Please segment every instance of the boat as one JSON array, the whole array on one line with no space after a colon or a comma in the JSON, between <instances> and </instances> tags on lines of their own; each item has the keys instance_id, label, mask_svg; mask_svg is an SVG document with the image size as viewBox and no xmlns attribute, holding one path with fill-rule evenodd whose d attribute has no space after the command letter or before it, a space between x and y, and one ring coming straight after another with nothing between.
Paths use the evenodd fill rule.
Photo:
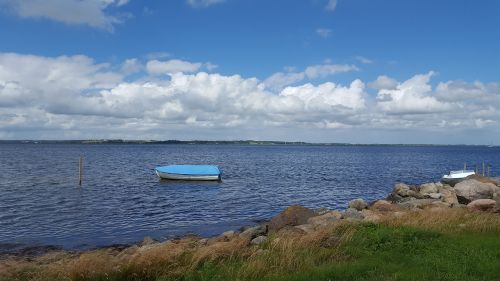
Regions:
<instances>
[{"instance_id":1,"label":"boat","mask_svg":"<svg viewBox=\"0 0 500 281\"><path fill-rule=\"evenodd\" d=\"M474 175L476 174L474 170L458 170L456 171L449 171L451 172L447 175L444 175L441 180L442 183L446 183L452 185L453 185L463 180L469 176Z\"/></svg>"},{"instance_id":2,"label":"boat","mask_svg":"<svg viewBox=\"0 0 500 281\"><path fill-rule=\"evenodd\" d=\"M200 181L221 180L221 173L218 166L212 165L169 165L167 166L161 166L155 168L156 173L161 179L178 180L191 180Z\"/></svg>"}]
</instances>

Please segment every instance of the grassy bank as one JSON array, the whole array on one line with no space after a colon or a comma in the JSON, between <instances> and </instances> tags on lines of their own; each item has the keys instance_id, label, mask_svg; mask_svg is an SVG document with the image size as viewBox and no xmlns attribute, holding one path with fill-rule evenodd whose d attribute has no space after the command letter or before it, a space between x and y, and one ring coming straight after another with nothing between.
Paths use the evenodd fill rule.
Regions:
<instances>
[{"instance_id":1,"label":"grassy bank","mask_svg":"<svg viewBox=\"0 0 500 281\"><path fill-rule=\"evenodd\" d=\"M53 253L33 260L15 259L0 261L0 280L201 280L394 280L500 280L500 216L496 214L469 212L463 209L440 209L383 216L380 223L339 222L307 234L299 234L292 231L286 231L272 235L266 243L256 246L248 246L248 240L237 237L229 239L217 239L203 246L197 238L187 238L167 243L149 245L138 248L119 251L110 249L94 251L81 254Z\"/></svg>"}]
</instances>

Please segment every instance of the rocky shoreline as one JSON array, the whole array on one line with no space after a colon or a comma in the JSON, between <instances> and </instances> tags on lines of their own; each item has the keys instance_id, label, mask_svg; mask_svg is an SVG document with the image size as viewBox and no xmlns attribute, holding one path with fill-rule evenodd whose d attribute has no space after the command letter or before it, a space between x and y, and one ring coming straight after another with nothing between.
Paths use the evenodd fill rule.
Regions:
<instances>
[{"instance_id":1,"label":"rocky shoreline","mask_svg":"<svg viewBox=\"0 0 500 281\"><path fill-rule=\"evenodd\" d=\"M143 251L185 239L195 240L201 246L207 246L222 242L226 242L236 238L247 241L249 245L258 245L266 242L269 236L274 234L285 235L305 235L340 222L367 222L376 223L389 217L398 217L410 212L418 212L428 209L436 211L452 208L463 208L472 211L500 213L500 180L481 176L473 175L453 186L439 182L433 183L427 183L415 186L400 183L396 183L391 193L386 198L367 203L362 197L349 201L345 210L331 210L323 208L314 210L298 205L294 205L287 208L282 212L268 221L236 230L229 230L217 236L209 238L204 238L192 235L160 242L150 238L146 237L142 242L130 245L117 245L81 251L66 251L52 247L36 247L34 251L28 250L2 256L5 258L32 258L52 252L62 252L72 256L76 256L86 252L101 250L113 251L118 255L131 255L139 251Z\"/></svg>"}]
</instances>

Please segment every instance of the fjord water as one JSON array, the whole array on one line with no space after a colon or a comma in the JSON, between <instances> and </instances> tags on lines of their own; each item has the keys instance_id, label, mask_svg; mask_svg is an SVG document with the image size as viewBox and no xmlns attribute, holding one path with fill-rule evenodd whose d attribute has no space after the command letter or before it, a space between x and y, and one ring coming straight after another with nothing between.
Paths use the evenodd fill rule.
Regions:
<instances>
[{"instance_id":1,"label":"fjord water","mask_svg":"<svg viewBox=\"0 0 500 281\"><path fill-rule=\"evenodd\" d=\"M209 236L226 230L238 228L272 216L291 204L300 204L313 208L345 208L348 200L360 197L370 201L385 197L395 182L400 181L415 184L437 180L450 170L462 168L465 161L470 164L491 163L493 176L500 173L500 148L472 146L327 146L231 145L153 145L114 144L94 145L66 144L0 144L0 252L35 245L54 245L70 249L130 243L141 240L146 236L162 239L192 233ZM192 182L160 181L154 172L155 166L169 164L216 164L223 170L223 182ZM84 156L84 178L82 187L78 188L78 164L80 156Z\"/></svg>"}]
</instances>

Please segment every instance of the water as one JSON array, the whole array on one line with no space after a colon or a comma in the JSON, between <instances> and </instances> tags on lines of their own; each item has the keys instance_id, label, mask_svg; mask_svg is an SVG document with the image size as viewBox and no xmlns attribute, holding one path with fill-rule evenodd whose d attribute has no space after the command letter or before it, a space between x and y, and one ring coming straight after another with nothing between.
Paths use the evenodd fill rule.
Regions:
<instances>
[{"instance_id":1,"label":"water","mask_svg":"<svg viewBox=\"0 0 500 281\"><path fill-rule=\"evenodd\" d=\"M368 201L385 197L397 180L414 184L437 180L449 170L461 169L464 162L477 163L484 161L493 165L491 174L500 175L500 148L451 146L447 147L349 146L262 146L228 145L123 145L33 144L0 144L0 251L35 245L54 245L69 249L75 249L136 242L147 236L162 239L193 232L207 237L229 229L235 229L272 216L291 204L300 204L313 208L344 208L350 199L361 197ZM218 164L223 171L223 182L182 182L160 181L154 173L154 166L172 164ZM78 188L78 163L80 155L84 155L84 182L82 188Z\"/></svg>"}]
</instances>

